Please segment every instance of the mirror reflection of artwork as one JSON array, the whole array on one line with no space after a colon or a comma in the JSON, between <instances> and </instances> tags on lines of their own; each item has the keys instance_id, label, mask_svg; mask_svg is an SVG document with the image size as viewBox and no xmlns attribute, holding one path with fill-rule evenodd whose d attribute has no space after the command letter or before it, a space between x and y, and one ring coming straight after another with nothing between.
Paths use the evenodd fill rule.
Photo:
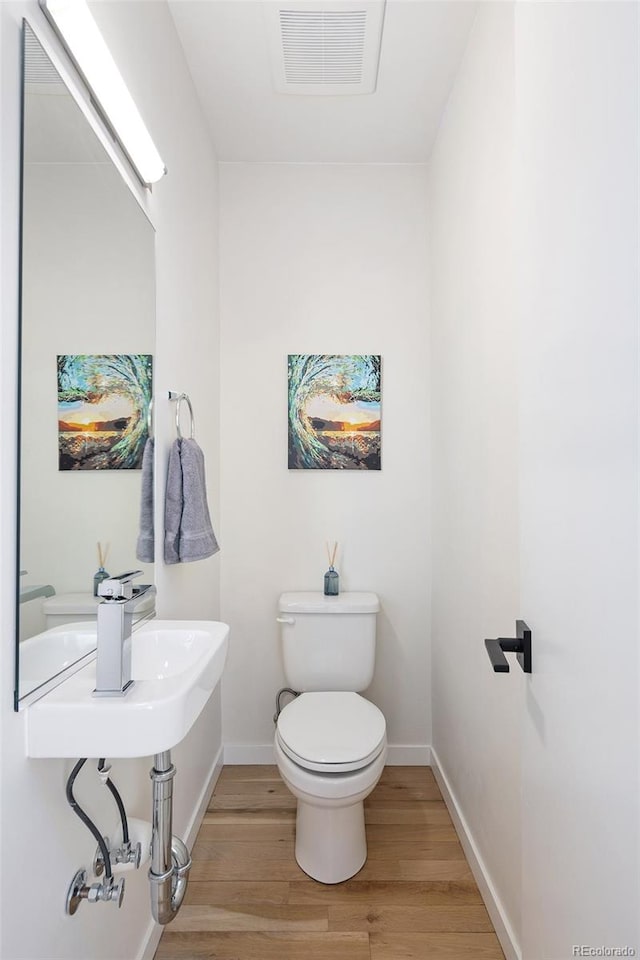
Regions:
<instances>
[{"instance_id":1,"label":"mirror reflection of artwork","mask_svg":"<svg viewBox=\"0 0 640 960\"><path fill-rule=\"evenodd\" d=\"M146 583L155 580L151 563L136 561L143 473L138 467L145 434L152 368L146 359L156 352L155 231L130 182L125 180L109 146L112 139L91 113L89 94L76 83L65 84L40 41L24 22L21 260L19 508L17 586L15 707L49 683L58 682L88 652L84 645L74 646L63 631L60 645L39 640L44 632L77 619L96 620L92 578L96 570L96 543L110 543L109 570L116 571L142 566ZM83 426L130 418L130 406L143 411L132 432L116 431L104 450L64 461L60 470L60 437L54 422L58 389L56 355L68 364L70 388L78 388L77 365L87 358L138 358L138 372L118 370L116 380L126 382L125 393L145 397L104 414L91 407ZM78 429L77 421L66 444L70 449L97 445L99 430ZM64 399L79 409L85 398L77 394ZM67 406L59 419L68 424L74 411Z\"/></svg>"},{"instance_id":2,"label":"mirror reflection of artwork","mask_svg":"<svg viewBox=\"0 0 640 960\"><path fill-rule=\"evenodd\" d=\"M289 432L288 465L290 469L342 469L381 470L381 357L377 355L295 355L288 356L288 416Z\"/></svg>"},{"instance_id":3,"label":"mirror reflection of artwork","mask_svg":"<svg viewBox=\"0 0 640 960\"><path fill-rule=\"evenodd\" d=\"M148 435L148 422L152 391L152 356L147 354L125 355L57 355L59 470L105 470L141 468L143 451Z\"/></svg>"}]
</instances>

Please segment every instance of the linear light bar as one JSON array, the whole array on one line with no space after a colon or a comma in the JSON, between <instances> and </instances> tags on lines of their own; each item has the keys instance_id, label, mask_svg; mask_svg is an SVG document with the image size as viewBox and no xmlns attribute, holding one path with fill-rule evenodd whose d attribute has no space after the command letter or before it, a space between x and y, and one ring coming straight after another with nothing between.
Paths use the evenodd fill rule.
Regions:
<instances>
[{"instance_id":1,"label":"linear light bar","mask_svg":"<svg viewBox=\"0 0 640 960\"><path fill-rule=\"evenodd\" d=\"M166 173L166 169L98 27L84 0L39 0L41 6L83 76L141 180L147 186L159 180Z\"/></svg>"}]
</instances>

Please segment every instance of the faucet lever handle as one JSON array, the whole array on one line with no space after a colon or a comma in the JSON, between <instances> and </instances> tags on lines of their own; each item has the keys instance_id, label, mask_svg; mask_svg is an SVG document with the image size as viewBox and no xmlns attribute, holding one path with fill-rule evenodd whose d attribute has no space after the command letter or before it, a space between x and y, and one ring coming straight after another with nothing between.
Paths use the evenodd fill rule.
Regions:
<instances>
[{"instance_id":1,"label":"faucet lever handle","mask_svg":"<svg viewBox=\"0 0 640 960\"><path fill-rule=\"evenodd\" d=\"M98 595L107 599L131 599L133 595L134 590L132 582L134 578L142 575L143 571L139 570L132 570L116 575L110 577L102 581L98 586Z\"/></svg>"}]
</instances>

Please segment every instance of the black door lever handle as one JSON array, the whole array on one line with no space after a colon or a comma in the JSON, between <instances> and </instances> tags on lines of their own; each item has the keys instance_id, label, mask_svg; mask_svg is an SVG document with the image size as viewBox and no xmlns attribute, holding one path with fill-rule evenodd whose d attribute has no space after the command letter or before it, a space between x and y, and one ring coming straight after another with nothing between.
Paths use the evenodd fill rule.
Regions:
<instances>
[{"instance_id":1,"label":"black door lever handle","mask_svg":"<svg viewBox=\"0 0 640 960\"><path fill-rule=\"evenodd\" d=\"M516 620L516 638L505 638L485 639L485 644L494 672L510 672L510 667L504 652L515 652L519 663L525 673L532 673L531 644L531 631L523 620Z\"/></svg>"}]
</instances>

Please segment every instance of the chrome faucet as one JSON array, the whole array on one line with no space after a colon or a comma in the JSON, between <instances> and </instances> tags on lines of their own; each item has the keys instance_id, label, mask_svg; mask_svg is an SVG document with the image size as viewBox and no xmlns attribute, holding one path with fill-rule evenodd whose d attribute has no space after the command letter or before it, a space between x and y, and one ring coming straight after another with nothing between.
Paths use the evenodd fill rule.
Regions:
<instances>
[{"instance_id":1,"label":"chrome faucet","mask_svg":"<svg viewBox=\"0 0 640 960\"><path fill-rule=\"evenodd\" d=\"M101 697L120 697L125 695L134 682L131 677L131 650L134 613L144 597L155 595L156 589L154 585L148 584L135 588L132 580L142 575L142 571L130 571L103 580L98 587L98 594L102 599L98 606L97 625L96 687L92 696ZM155 615L155 604L149 612L138 618L135 628Z\"/></svg>"}]
</instances>

